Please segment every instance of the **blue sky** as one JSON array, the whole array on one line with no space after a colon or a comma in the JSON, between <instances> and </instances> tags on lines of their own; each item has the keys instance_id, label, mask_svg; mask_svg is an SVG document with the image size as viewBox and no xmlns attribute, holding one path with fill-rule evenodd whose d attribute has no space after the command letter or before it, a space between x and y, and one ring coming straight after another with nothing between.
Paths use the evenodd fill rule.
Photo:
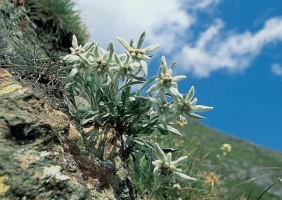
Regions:
<instances>
[{"instance_id":1,"label":"blue sky","mask_svg":"<svg viewBox=\"0 0 282 200\"><path fill-rule=\"evenodd\" d=\"M114 37L121 36L128 40L132 38L137 40L142 32L146 31L147 35L146 40L147 44L161 44L149 66L150 75L154 75L159 66L161 54L165 56L169 64L178 61L175 74L184 74L188 77L180 83L180 92L185 93L194 84L199 104L214 106L214 110L203 114L208 118L201 122L210 127L274 150L282 151L282 0L276 0L176 0L141 0L137 1L127 0L112 1L108 0L75 0L77 9L81 11L81 15L88 27L92 41L99 42L104 49L111 40L115 41L116 51L122 51L121 47Z\"/></svg>"}]
</instances>

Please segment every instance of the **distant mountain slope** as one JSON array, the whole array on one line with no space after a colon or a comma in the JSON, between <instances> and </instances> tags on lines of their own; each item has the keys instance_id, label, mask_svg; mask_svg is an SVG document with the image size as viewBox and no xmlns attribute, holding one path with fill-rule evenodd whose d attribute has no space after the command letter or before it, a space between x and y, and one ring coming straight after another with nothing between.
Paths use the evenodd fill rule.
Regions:
<instances>
[{"instance_id":1,"label":"distant mountain slope","mask_svg":"<svg viewBox=\"0 0 282 200\"><path fill-rule=\"evenodd\" d=\"M188 124L180 129L183 135L182 139L184 139L182 144L192 144L189 146L182 147L188 150L194 148L196 143L202 148L203 154L209 153L207 157L205 158L211 170L216 167L218 161L217 154L222 154L222 150L219 148L225 143L229 143L232 147L232 151L223 157L220 168L221 175L225 177L224 186L228 187L230 199L234 199L243 194L248 195L253 188L253 190L250 199L257 199L257 197L280 177L282 176L282 154L259 146L212 129L200 123L191 120ZM262 199L282 199L282 184L277 184L264 195Z\"/></svg>"}]
</instances>

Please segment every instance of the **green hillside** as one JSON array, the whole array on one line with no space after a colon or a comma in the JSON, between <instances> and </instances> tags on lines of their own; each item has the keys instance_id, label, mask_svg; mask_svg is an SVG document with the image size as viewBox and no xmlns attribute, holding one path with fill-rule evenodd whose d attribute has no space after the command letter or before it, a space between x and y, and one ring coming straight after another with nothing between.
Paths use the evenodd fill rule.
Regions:
<instances>
[{"instance_id":1,"label":"green hillside","mask_svg":"<svg viewBox=\"0 0 282 200\"><path fill-rule=\"evenodd\" d=\"M241 195L248 196L251 191L250 199L256 199L272 184L282 176L282 154L259 146L212 129L200 123L191 120L186 126L179 128L184 136L178 137L173 135L163 138L161 144L165 147L170 147L179 146L181 150L181 154L190 155L191 159L204 157L199 163L204 170L216 171L220 175L219 186L224 192L228 199L236 199ZM282 190L281 184L277 184L269 190L261 199L282 199ZM219 148L225 143L232 145L232 150L225 156L217 157L217 155L222 155L222 150Z\"/></svg>"}]
</instances>

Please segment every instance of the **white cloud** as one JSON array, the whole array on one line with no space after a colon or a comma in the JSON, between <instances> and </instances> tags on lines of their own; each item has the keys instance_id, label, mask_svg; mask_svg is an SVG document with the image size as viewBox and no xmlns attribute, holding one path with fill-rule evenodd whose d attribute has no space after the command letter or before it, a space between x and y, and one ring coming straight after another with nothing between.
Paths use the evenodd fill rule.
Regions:
<instances>
[{"instance_id":1,"label":"white cloud","mask_svg":"<svg viewBox=\"0 0 282 200\"><path fill-rule=\"evenodd\" d=\"M279 76L282 76L282 66L276 63L272 65L271 71L275 74Z\"/></svg>"},{"instance_id":2,"label":"white cloud","mask_svg":"<svg viewBox=\"0 0 282 200\"><path fill-rule=\"evenodd\" d=\"M146 41L151 44L160 43L163 51L168 52L172 50L176 47L175 42L179 44L179 38L185 37L185 31L195 22L195 18L192 16L187 14L180 1L176 0L162 1L164 0L144 0L140 1L124 0L115 1L109 0L76 0L77 8L82 11L81 13L83 20L87 23L91 35L91 39L99 42L104 46L106 46L110 40L114 40L118 36L123 37L128 41L133 38L137 40L142 32L146 30L147 36Z\"/></svg>"},{"instance_id":3,"label":"white cloud","mask_svg":"<svg viewBox=\"0 0 282 200\"><path fill-rule=\"evenodd\" d=\"M224 30L224 21L221 19L215 19L213 23L195 39L193 33L193 28L202 24L197 17L198 11L205 12L211 12L221 0L172 0L168 1L158 0L144 0L140 1L124 0L115 1L109 0L76 0L77 7L81 12L83 19L88 25L92 40L100 42L102 47L106 47L110 40L114 40L118 51L122 48L115 39L117 35L129 40L133 38L137 40L142 32L146 31L147 35L146 40L147 44L154 44L158 43L162 45L158 52L162 51L165 55L172 54L175 60L179 60L178 68L183 72L190 72L199 77L208 77L212 72L225 69L230 72L235 72L242 71L247 68L252 60L261 52L264 47L270 43L282 40L282 18L272 18L267 20L261 30L253 33L249 31L238 33Z\"/></svg>"},{"instance_id":4,"label":"white cloud","mask_svg":"<svg viewBox=\"0 0 282 200\"><path fill-rule=\"evenodd\" d=\"M241 71L248 67L250 63L262 50L265 46L272 42L282 41L282 18L272 18L266 21L262 29L255 33L247 31L243 33L226 33L222 31L223 23L221 20L217 20L205 31L201 34L195 45L185 44L180 53L175 55L175 59L179 60L182 71L189 71L199 77L208 77L211 72L223 69L226 69L231 72L236 72Z\"/></svg>"},{"instance_id":5,"label":"white cloud","mask_svg":"<svg viewBox=\"0 0 282 200\"><path fill-rule=\"evenodd\" d=\"M199 9L203 9L210 8L210 7L215 5L219 3L222 0L192 0L184 2L185 0L183 2L183 3L187 3L190 8Z\"/></svg>"}]
</instances>

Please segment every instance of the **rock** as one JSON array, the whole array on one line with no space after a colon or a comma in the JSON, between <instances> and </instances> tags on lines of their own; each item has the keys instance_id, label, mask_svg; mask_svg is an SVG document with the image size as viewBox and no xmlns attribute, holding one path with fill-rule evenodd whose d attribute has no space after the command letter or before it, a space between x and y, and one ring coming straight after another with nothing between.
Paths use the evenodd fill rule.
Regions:
<instances>
[{"instance_id":1,"label":"rock","mask_svg":"<svg viewBox=\"0 0 282 200\"><path fill-rule=\"evenodd\" d=\"M120 156L121 142L119 135L113 128L105 127L94 127L83 129L85 131L79 131L67 115L59 111L55 110L36 95L32 90L17 83L9 73L5 70L0 68L0 178L0 199L7 199L102 199L135 199L131 188L126 167Z\"/></svg>"}]
</instances>

